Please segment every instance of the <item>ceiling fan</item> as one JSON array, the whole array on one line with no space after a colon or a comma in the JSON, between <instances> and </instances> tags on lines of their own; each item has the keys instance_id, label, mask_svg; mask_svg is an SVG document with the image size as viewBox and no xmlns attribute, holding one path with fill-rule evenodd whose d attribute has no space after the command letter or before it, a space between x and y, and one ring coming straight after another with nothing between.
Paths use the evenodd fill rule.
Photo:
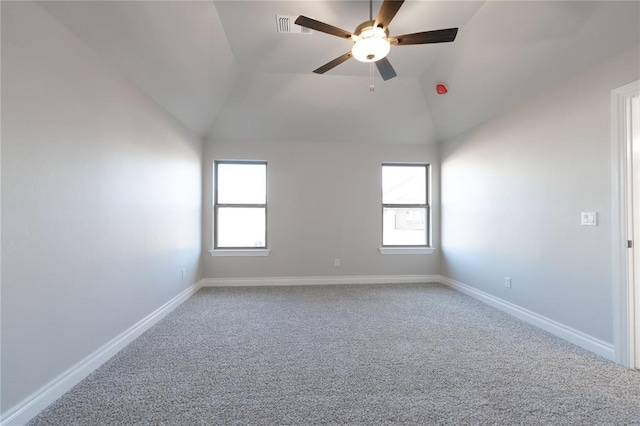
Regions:
<instances>
[{"instance_id":1,"label":"ceiling fan","mask_svg":"<svg viewBox=\"0 0 640 426\"><path fill-rule=\"evenodd\" d=\"M375 21L372 17L372 0L370 0L370 13L369 20L358 25L353 33L302 15L296 19L295 24L338 37L352 40L354 44L351 51L344 54L313 71L318 74L323 74L352 57L362 62L374 62L384 81L397 76L396 72L386 57L390 50L391 46L400 46L435 43L450 42L454 41L459 28L453 28L421 32L397 36L389 36L389 25L405 0L384 0Z\"/></svg>"}]
</instances>

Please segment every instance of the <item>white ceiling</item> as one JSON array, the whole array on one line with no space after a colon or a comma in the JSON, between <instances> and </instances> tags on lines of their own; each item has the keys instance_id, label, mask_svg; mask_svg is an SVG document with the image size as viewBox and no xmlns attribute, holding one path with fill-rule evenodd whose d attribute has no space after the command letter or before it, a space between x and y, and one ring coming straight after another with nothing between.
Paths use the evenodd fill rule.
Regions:
<instances>
[{"instance_id":1,"label":"white ceiling","mask_svg":"<svg viewBox=\"0 0 640 426\"><path fill-rule=\"evenodd\" d=\"M195 132L219 140L350 142L391 143L432 143L449 138L487 120L549 84L558 81L623 50L640 45L640 1L621 2L535 1L406 1L389 27L392 35L453 27L460 29L455 43L394 47L388 57L399 76L384 83L378 76L374 93L369 91L369 66L352 59L321 76L310 71L350 50L351 42L319 32L311 35L277 34L275 16L303 14L350 31L369 17L368 1L235 1L94 1L40 2L41 6L75 34L107 62ZM436 96L433 87L439 81L447 82L450 92L445 96ZM374 1L374 17L381 4Z\"/></svg>"},{"instance_id":2,"label":"white ceiling","mask_svg":"<svg viewBox=\"0 0 640 426\"><path fill-rule=\"evenodd\" d=\"M198 134L206 134L235 81L235 60L228 44L214 2L166 1L41 1L40 5L75 34L115 69L121 72L143 91Z\"/></svg>"}]
</instances>

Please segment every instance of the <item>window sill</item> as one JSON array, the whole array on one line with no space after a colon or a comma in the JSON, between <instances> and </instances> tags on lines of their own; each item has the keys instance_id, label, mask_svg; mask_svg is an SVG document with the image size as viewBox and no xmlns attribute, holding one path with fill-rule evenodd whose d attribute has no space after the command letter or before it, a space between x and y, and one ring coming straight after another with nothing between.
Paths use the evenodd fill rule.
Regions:
<instances>
[{"instance_id":1,"label":"window sill","mask_svg":"<svg viewBox=\"0 0 640 426\"><path fill-rule=\"evenodd\" d=\"M434 253L435 248L431 247L380 247L379 250L381 254L386 255L403 255L426 254L430 255Z\"/></svg>"},{"instance_id":2,"label":"window sill","mask_svg":"<svg viewBox=\"0 0 640 426\"><path fill-rule=\"evenodd\" d=\"M231 257L229 256L238 257L242 256L247 257L268 256L271 250L269 249L211 249L209 251L210 255L215 257L222 256Z\"/></svg>"}]
</instances>

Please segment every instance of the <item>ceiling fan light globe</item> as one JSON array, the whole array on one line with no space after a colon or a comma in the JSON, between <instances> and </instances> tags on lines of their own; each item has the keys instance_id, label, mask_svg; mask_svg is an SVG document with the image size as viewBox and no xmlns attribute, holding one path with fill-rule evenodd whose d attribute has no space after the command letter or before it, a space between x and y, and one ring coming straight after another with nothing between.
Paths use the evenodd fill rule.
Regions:
<instances>
[{"instance_id":1,"label":"ceiling fan light globe","mask_svg":"<svg viewBox=\"0 0 640 426\"><path fill-rule=\"evenodd\" d=\"M386 57L390 50L390 45L389 40L375 37L374 37L357 40L354 44L352 50L353 57L359 61L364 62L375 62Z\"/></svg>"}]
</instances>

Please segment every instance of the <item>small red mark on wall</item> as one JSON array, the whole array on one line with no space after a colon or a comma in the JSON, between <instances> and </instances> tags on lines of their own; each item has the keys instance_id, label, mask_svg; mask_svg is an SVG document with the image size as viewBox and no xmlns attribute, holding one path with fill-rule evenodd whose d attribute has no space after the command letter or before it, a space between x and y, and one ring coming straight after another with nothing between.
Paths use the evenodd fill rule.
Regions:
<instances>
[{"instance_id":1,"label":"small red mark on wall","mask_svg":"<svg viewBox=\"0 0 640 426\"><path fill-rule=\"evenodd\" d=\"M439 83L435 85L436 91L439 95L443 95L447 93L448 91L448 90L447 86L443 83Z\"/></svg>"}]
</instances>

